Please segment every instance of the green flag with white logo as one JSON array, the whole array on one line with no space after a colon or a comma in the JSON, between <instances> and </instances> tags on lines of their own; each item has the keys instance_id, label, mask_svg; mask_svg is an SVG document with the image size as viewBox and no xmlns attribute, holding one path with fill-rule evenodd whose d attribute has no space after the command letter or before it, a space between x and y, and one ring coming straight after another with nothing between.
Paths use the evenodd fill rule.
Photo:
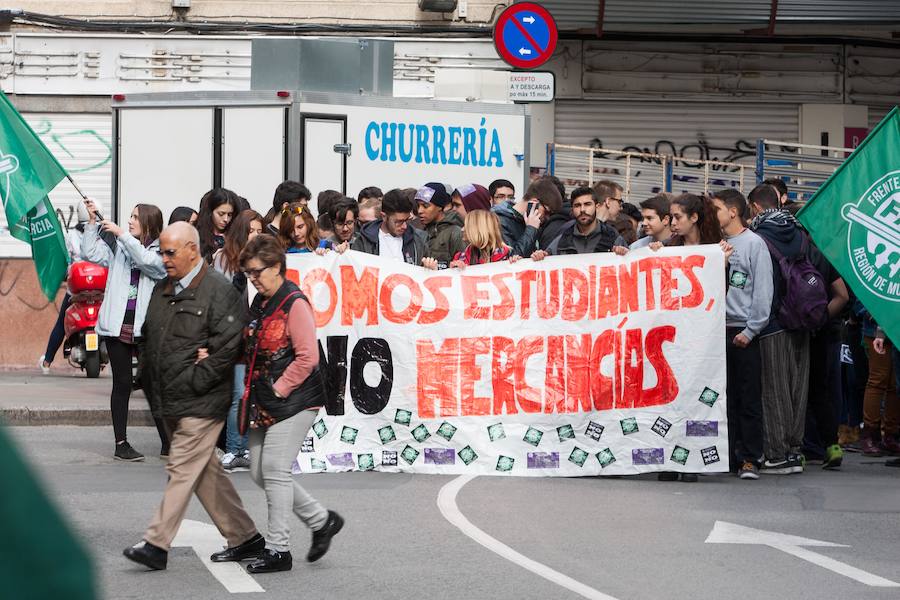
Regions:
<instances>
[{"instance_id":1,"label":"green flag with white logo","mask_svg":"<svg viewBox=\"0 0 900 600\"><path fill-rule=\"evenodd\" d=\"M900 111L896 106L874 129L863 142L832 175L798 214L798 218L810 233L814 241L892 340L900 344Z\"/></svg>"},{"instance_id":2,"label":"green flag with white logo","mask_svg":"<svg viewBox=\"0 0 900 600\"><path fill-rule=\"evenodd\" d=\"M4 95L0 92L0 192L10 233L14 237L29 244L42 290L48 299L54 300L61 283L65 278L68 259L62 228L47 195L66 176L66 172Z\"/></svg>"}]
</instances>

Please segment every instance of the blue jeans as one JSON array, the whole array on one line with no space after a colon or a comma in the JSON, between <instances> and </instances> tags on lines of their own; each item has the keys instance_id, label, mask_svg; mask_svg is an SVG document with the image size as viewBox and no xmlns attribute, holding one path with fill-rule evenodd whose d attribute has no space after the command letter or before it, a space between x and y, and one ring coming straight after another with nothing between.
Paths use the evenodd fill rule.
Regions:
<instances>
[{"instance_id":1,"label":"blue jeans","mask_svg":"<svg viewBox=\"0 0 900 600\"><path fill-rule=\"evenodd\" d=\"M234 367L234 376L232 400L226 423L226 435L225 452L237 456L247 449L248 441L248 434L241 436L238 432L238 424L237 422L240 402L244 391L244 379L246 371L246 365L237 363Z\"/></svg>"}]
</instances>

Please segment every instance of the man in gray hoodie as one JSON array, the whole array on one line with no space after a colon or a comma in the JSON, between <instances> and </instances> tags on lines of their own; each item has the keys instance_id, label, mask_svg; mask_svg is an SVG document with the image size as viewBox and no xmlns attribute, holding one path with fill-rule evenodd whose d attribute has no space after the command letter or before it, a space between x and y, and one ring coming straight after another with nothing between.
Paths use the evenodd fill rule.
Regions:
<instances>
[{"instance_id":1,"label":"man in gray hoodie","mask_svg":"<svg viewBox=\"0 0 900 600\"><path fill-rule=\"evenodd\" d=\"M758 336L768 322L774 293L773 268L767 245L760 237L746 227L747 202L741 193L733 189L725 189L713 194L713 201L725 241L733 248L727 266L726 321L727 413L731 471L736 471L741 479L758 479L760 458L763 454L763 421L761 375L762 363Z\"/></svg>"}]
</instances>

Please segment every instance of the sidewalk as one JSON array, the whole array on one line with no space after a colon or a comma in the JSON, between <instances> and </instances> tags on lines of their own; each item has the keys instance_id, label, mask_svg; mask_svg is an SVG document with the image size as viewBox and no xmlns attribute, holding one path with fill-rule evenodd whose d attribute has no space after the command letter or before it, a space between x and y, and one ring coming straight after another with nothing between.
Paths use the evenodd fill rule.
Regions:
<instances>
[{"instance_id":1,"label":"sidewalk","mask_svg":"<svg viewBox=\"0 0 900 600\"><path fill-rule=\"evenodd\" d=\"M83 373L71 368L61 366L52 370L50 375L43 376L37 368L0 372L0 420L9 425L67 425L94 426L111 424L109 401L112 381L107 367L98 379L88 379ZM148 405L142 392L136 391L131 394L128 424L134 426L153 425Z\"/></svg>"}]
</instances>

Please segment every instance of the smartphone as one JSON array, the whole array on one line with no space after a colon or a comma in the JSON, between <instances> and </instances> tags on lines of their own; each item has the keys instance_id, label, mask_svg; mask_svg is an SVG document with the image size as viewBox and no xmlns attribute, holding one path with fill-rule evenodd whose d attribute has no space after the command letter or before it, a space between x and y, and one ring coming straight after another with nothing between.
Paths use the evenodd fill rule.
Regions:
<instances>
[{"instance_id":1,"label":"smartphone","mask_svg":"<svg viewBox=\"0 0 900 600\"><path fill-rule=\"evenodd\" d=\"M537 202L532 201L527 203L526 214L526 216L530 216L530 215L536 208L538 204Z\"/></svg>"}]
</instances>

